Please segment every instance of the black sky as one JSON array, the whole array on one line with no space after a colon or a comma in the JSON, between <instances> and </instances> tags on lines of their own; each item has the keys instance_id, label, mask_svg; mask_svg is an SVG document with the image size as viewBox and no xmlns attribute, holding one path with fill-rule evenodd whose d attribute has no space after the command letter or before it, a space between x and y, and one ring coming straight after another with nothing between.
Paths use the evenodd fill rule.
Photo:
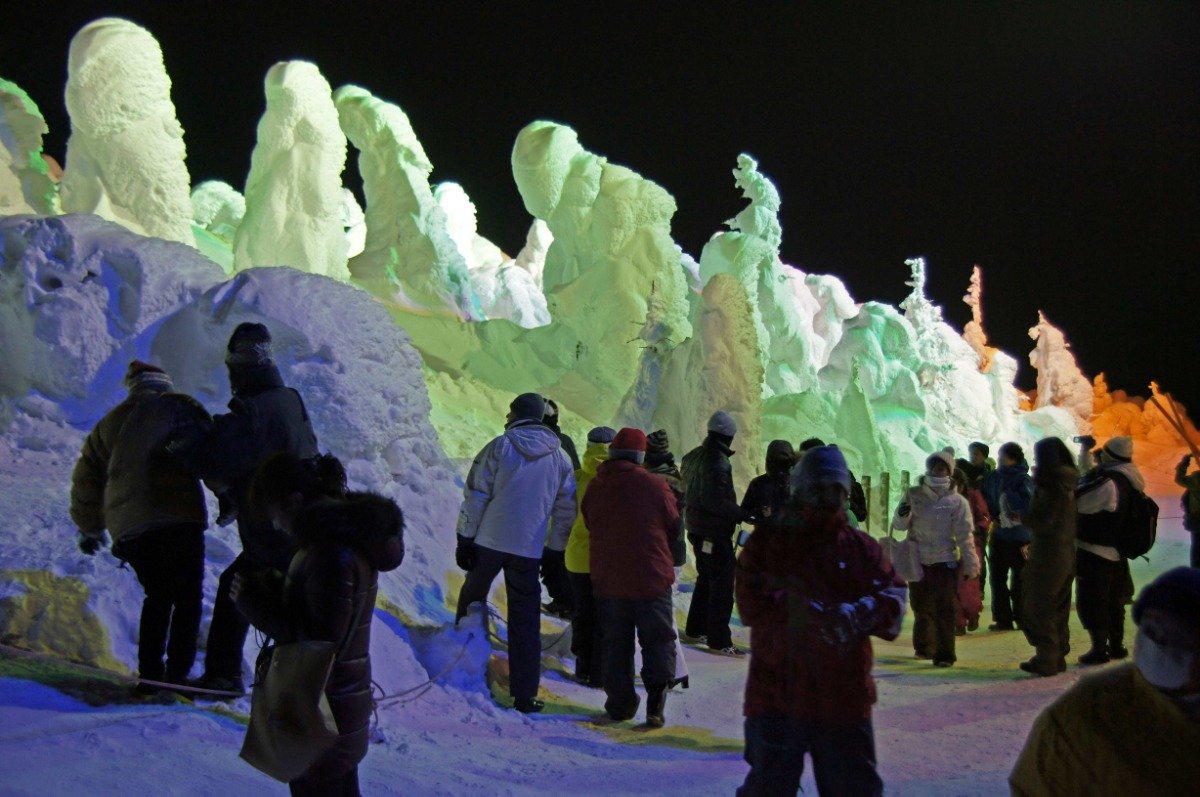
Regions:
<instances>
[{"instance_id":1,"label":"black sky","mask_svg":"<svg viewBox=\"0 0 1200 797\"><path fill-rule=\"evenodd\" d=\"M659 182L677 198L674 238L692 254L742 206L729 174L740 151L752 153L783 195L784 260L808 271L840 274L857 300L899 301L906 292L904 258L924 254L931 264L930 291L958 326L968 318L961 298L973 263L984 266L986 324L993 342L1024 361L1038 308L1065 329L1085 372L1108 371L1110 384L1141 392L1152 377L1200 409L1196 330L1200 291L1200 5L1153 3L1022 4L973 2L928 4L637 3L323 3L49 2L32 25L0 28L0 75L18 83L37 100L51 127L46 149L61 160L69 128L62 99L69 39L85 23L104 14L127 17L148 28L162 44L194 181L217 177L242 188L262 107L262 77L276 60L314 60L334 87L353 82L404 107L436 168L432 179L460 181L478 206L481 232L512 253L519 249L529 222L512 181L508 158L516 132L533 118L551 118L575 127L584 146Z\"/></svg>"}]
</instances>

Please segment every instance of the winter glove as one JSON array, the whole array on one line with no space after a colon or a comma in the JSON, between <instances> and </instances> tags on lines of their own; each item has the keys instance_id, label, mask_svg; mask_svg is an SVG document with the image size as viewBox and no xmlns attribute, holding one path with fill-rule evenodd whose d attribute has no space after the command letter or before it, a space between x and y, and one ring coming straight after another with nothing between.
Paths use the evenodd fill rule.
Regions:
<instances>
[{"instance_id":1,"label":"winter glove","mask_svg":"<svg viewBox=\"0 0 1200 797\"><path fill-rule=\"evenodd\" d=\"M897 513L900 517L906 517L912 512L910 504L903 503L898 506Z\"/></svg>"},{"instance_id":2,"label":"winter glove","mask_svg":"<svg viewBox=\"0 0 1200 797\"><path fill-rule=\"evenodd\" d=\"M818 612L821 637L843 654L848 653L853 646L869 635L876 604L875 598L864 597L853 603L843 603L835 606L825 607L814 601L810 604L814 610Z\"/></svg>"},{"instance_id":3,"label":"winter glove","mask_svg":"<svg viewBox=\"0 0 1200 797\"><path fill-rule=\"evenodd\" d=\"M459 568L467 572L471 571L475 566L477 559L477 550L476 545L473 539L464 537L460 535L457 538L457 545L455 555L456 562Z\"/></svg>"},{"instance_id":4,"label":"winter glove","mask_svg":"<svg viewBox=\"0 0 1200 797\"><path fill-rule=\"evenodd\" d=\"M1080 445L1088 450L1091 450L1095 448L1097 442L1094 436L1088 435L1083 435L1076 438Z\"/></svg>"},{"instance_id":5,"label":"winter glove","mask_svg":"<svg viewBox=\"0 0 1200 797\"><path fill-rule=\"evenodd\" d=\"M104 546L104 541L103 537L97 538L80 533L78 544L79 550L86 555L93 556Z\"/></svg>"}]
</instances>

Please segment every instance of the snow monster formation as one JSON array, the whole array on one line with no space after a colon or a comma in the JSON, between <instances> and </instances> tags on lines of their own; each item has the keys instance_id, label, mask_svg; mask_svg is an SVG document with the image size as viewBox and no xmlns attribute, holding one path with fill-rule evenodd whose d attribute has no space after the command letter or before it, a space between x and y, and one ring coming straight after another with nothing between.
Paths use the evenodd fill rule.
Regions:
<instances>
[{"instance_id":1,"label":"snow monster formation","mask_svg":"<svg viewBox=\"0 0 1200 797\"><path fill-rule=\"evenodd\" d=\"M1029 337L1035 341L1035 347L1029 356L1030 363L1037 371L1037 396L1034 408L1061 407L1072 415L1081 432L1087 432L1091 430L1090 420L1094 407L1094 391L1092 383L1080 371L1063 332L1050 323L1039 309L1039 323L1029 330Z\"/></svg>"},{"instance_id":2,"label":"snow monster formation","mask_svg":"<svg viewBox=\"0 0 1200 797\"><path fill-rule=\"evenodd\" d=\"M346 157L346 139L340 128L329 85L314 64L301 61L275 63L265 78L266 110L258 125L257 140L245 189L246 210L234 240L234 265L238 270L264 265L283 265L344 280L350 276L346 266L348 248L342 210L344 199L341 177Z\"/></svg>"},{"instance_id":3,"label":"snow monster formation","mask_svg":"<svg viewBox=\"0 0 1200 797\"><path fill-rule=\"evenodd\" d=\"M50 175L49 165L43 155L42 137L49 130L36 103L16 84L0 78L0 215L23 213L56 214L59 208L58 189Z\"/></svg>"},{"instance_id":4,"label":"snow monster formation","mask_svg":"<svg viewBox=\"0 0 1200 797\"><path fill-rule=\"evenodd\" d=\"M105 18L86 25L71 41L65 102L73 124L60 188L63 213L92 213L117 222L138 233L192 245L190 186L183 135L170 94L171 82L165 70L160 45L148 31L123 19Z\"/></svg>"}]
</instances>

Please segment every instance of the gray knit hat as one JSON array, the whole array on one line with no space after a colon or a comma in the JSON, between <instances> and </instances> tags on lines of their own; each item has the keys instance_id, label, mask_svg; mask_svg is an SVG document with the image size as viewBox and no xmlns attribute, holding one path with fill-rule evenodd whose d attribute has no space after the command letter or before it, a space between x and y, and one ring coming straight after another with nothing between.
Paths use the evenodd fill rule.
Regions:
<instances>
[{"instance_id":1,"label":"gray knit hat","mask_svg":"<svg viewBox=\"0 0 1200 797\"><path fill-rule=\"evenodd\" d=\"M737 434L738 428L735 419L727 412L722 409L712 414L707 425L707 431L714 432L733 438Z\"/></svg>"}]
</instances>

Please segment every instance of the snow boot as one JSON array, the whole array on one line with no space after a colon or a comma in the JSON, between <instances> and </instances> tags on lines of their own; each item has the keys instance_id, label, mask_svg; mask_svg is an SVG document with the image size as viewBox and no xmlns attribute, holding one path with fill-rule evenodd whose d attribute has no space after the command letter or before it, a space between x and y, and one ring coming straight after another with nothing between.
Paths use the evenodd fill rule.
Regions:
<instances>
[{"instance_id":1,"label":"snow boot","mask_svg":"<svg viewBox=\"0 0 1200 797\"><path fill-rule=\"evenodd\" d=\"M668 686L660 685L647 688L647 705L646 722L649 727L656 728L662 728L665 724L664 712Z\"/></svg>"},{"instance_id":2,"label":"snow boot","mask_svg":"<svg viewBox=\"0 0 1200 797\"><path fill-rule=\"evenodd\" d=\"M1092 645L1091 649L1079 657L1080 664L1087 665L1096 665L1106 663L1111 660L1108 650L1106 637L1101 635L1091 634Z\"/></svg>"},{"instance_id":3,"label":"snow boot","mask_svg":"<svg viewBox=\"0 0 1200 797\"><path fill-rule=\"evenodd\" d=\"M1128 657L1129 651L1120 640L1114 641L1110 640L1108 648L1109 657L1114 660L1122 660Z\"/></svg>"},{"instance_id":4,"label":"snow boot","mask_svg":"<svg viewBox=\"0 0 1200 797\"><path fill-rule=\"evenodd\" d=\"M514 700L514 709L519 712L527 714L540 712L544 709L545 705L544 701L536 698L518 698Z\"/></svg>"}]
</instances>

